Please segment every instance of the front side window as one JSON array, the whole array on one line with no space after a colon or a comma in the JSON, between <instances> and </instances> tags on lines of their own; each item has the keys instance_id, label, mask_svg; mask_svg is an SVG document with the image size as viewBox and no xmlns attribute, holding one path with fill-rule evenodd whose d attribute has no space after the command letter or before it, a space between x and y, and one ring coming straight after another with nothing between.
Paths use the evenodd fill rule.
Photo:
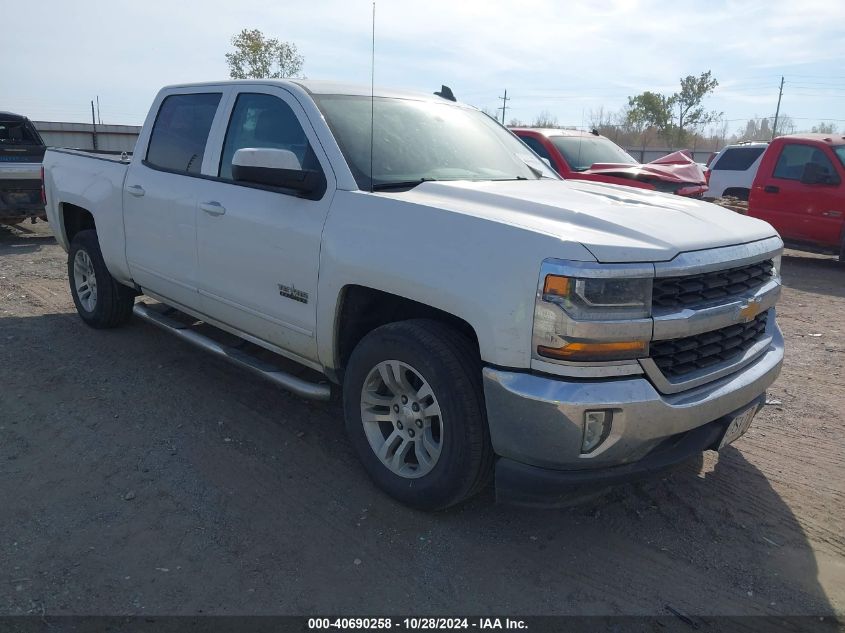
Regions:
<instances>
[{"instance_id":1,"label":"front side window","mask_svg":"<svg viewBox=\"0 0 845 633\"><path fill-rule=\"evenodd\" d=\"M712 167L713 171L725 170L730 171L744 171L750 168L753 163L761 156L766 147L743 147L741 148L731 148L724 151L723 153Z\"/></svg>"},{"instance_id":2,"label":"front side window","mask_svg":"<svg viewBox=\"0 0 845 633\"><path fill-rule=\"evenodd\" d=\"M322 171L302 127L290 106L279 98L271 95L255 93L242 93L238 97L231 116L225 139L218 173L221 178L232 179L232 161L236 151L245 148L271 148L288 150L294 154L303 170Z\"/></svg>"},{"instance_id":3,"label":"front side window","mask_svg":"<svg viewBox=\"0 0 845 633\"><path fill-rule=\"evenodd\" d=\"M543 176L557 179L556 175L508 131L488 116L474 109L450 103L411 99L343 95L316 95L315 99L325 118L361 190L384 189L417 184L425 180L533 180Z\"/></svg>"},{"instance_id":4,"label":"front side window","mask_svg":"<svg viewBox=\"0 0 845 633\"><path fill-rule=\"evenodd\" d=\"M194 94L169 95L162 103L152 130L146 157L146 162L153 167L191 174L200 173L209 132L221 97L221 93L198 93Z\"/></svg>"},{"instance_id":5,"label":"front side window","mask_svg":"<svg viewBox=\"0 0 845 633\"><path fill-rule=\"evenodd\" d=\"M814 146L794 143L784 145L773 172L773 177L781 179L794 180L801 180L804 173L805 167L808 163L816 163L821 169L823 174L826 173L830 178L834 178L836 173L832 163L822 150Z\"/></svg>"},{"instance_id":6,"label":"front side window","mask_svg":"<svg viewBox=\"0 0 845 633\"><path fill-rule=\"evenodd\" d=\"M520 136L521 140L527 144L531 149L541 157L551 161L551 157L541 141L533 137L527 136Z\"/></svg>"},{"instance_id":7,"label":"front side window","mask_svg":"<svg viewBox=\"0 0 845 633\"><path fill-rule=\"evenodd\" d=\"M606 138L594 136L553 136L548 139L559 150L570 167L575 171L585 171L595 164L616 164L635 165L640 164L619 146Z\"/></svg>"}]
</instances>

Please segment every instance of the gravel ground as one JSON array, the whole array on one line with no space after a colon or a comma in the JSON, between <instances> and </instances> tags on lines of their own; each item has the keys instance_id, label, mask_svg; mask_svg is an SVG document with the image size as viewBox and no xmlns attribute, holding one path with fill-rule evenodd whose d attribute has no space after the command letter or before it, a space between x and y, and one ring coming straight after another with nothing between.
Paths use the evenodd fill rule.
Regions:
<instances>
[{"instance_id":1,"label":"gravel ground","mask_svg":"<svg viewBox=\"0 0 845 633\"><path fill-rule=\"evenodd\" d=\"M842 450L845 445L845 282L845 270L829 258L793 252L784 257L784 293L778 316L788 344L786 366L749 433L719 455L709 453L665 477L620 487L589 505L557 511L529 511L494 505L491 490L457 509L431 515L412 511L383 496L369 482L344 437L339 404L306 402L206 355L139 321L115 331L93 331L76 316L67 287L65 256L44 224L0 229L0 593L0 614L431 614L456 612L482 614L686 614L696 619L715 614L844 614L845 602L845 482Z\"/></svg>"}]
</instances>

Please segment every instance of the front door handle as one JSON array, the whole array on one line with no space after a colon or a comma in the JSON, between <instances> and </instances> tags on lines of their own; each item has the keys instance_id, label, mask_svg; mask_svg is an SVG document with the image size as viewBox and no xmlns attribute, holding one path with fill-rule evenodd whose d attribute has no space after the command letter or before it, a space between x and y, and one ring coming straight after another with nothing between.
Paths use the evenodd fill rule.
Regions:
<instances>
[{"instance_id":1,"label":"front door handle","mask_svg":"<svg viewBox=\"0 0 845 633\"><path fill-rule=\"evenodd\" d=\"M142 186L138 185L130 185L126 187L126 191L130 194L136 197L141 197L145 195L145 191Z\"/></svg>"},{"instance_id":2,"label":"front door handle","mask_svg":"<svg viewBox=\"0 0 845 633\"><path fill-rule=\"evenodd\" d=\"M820 214L825 217L837 218L841 218L843 215L843 213L839 211L825 211Z\"/></svg>"},{"instance_id":3,"label":"front door handle","mask_svg":"<svg viewBox=\"0 0 845 633\"><path fill-rule=\"evenodd\" d=\"M220 203L216 201L209 201L205 202L201 202L199 205L200 209L206 213L213 216L219 216L224 215L226 211L224 207Z\"/></svg>"},{"instance_id":4,"label":"front door handle","mask_svg":"<svg viewBox=\"0 0 845 633\"><path fill-rule=\"evenodd\" d=\"M779 193L779 187L777 186L772 185L768 185L764 187L764 192L771 193Z\"/></svg>"}]
</instances>

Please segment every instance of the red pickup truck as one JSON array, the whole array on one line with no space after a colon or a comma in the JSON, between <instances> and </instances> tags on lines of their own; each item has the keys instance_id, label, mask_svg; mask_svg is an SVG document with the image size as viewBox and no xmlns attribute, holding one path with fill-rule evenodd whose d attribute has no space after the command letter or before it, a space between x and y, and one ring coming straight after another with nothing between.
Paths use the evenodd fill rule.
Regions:
<instances>
[{"instance_id":1,"label":"red pickup truck","mask_svg":"<svg viewBox=\"0 0 845 633\"><path fill-rule=\"evenodd\" d=\"M527 128L515 127L510 130L516 135L565 179L588 180L629 186L692 197L700 197L707 189L705 174L701 167L682 151L675 152L646 164L639 163L622 148L597 132L551 128Z\"/></svg>"},{"instance_id":2,"label":"red pickup truck","mask_svg":"<svg viewBox=\"0 0 845 633\"><path fill-rule=\"evenodd\" d=\"M751 190L748 207L750 215L767 221L780 233L784 241L791 246L808 251L838 253L840 262L845 262L845 171L845 135L802 134L785 136L774 139L765 151Z\"/></svg>"}]
</instances>

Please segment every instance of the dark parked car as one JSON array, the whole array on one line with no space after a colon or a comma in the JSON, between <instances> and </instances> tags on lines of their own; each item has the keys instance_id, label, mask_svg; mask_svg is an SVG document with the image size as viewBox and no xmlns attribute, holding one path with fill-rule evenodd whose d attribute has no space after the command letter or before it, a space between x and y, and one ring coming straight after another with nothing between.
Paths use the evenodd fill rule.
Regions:
<instances>
[{"instance_id":1,"label":"dark parked car","mask_svg":"<svg viewBox=\"0 0 845 633\"><path fill-rule=\"evenodd\" d=\"M44 143L31 121L24 116L7 112L0 112L0 224L17 224L30 217L34 223L36 218L46 219L44 201L41 190L41 164L46 148Z\"/></svg>"}]
</instances>

